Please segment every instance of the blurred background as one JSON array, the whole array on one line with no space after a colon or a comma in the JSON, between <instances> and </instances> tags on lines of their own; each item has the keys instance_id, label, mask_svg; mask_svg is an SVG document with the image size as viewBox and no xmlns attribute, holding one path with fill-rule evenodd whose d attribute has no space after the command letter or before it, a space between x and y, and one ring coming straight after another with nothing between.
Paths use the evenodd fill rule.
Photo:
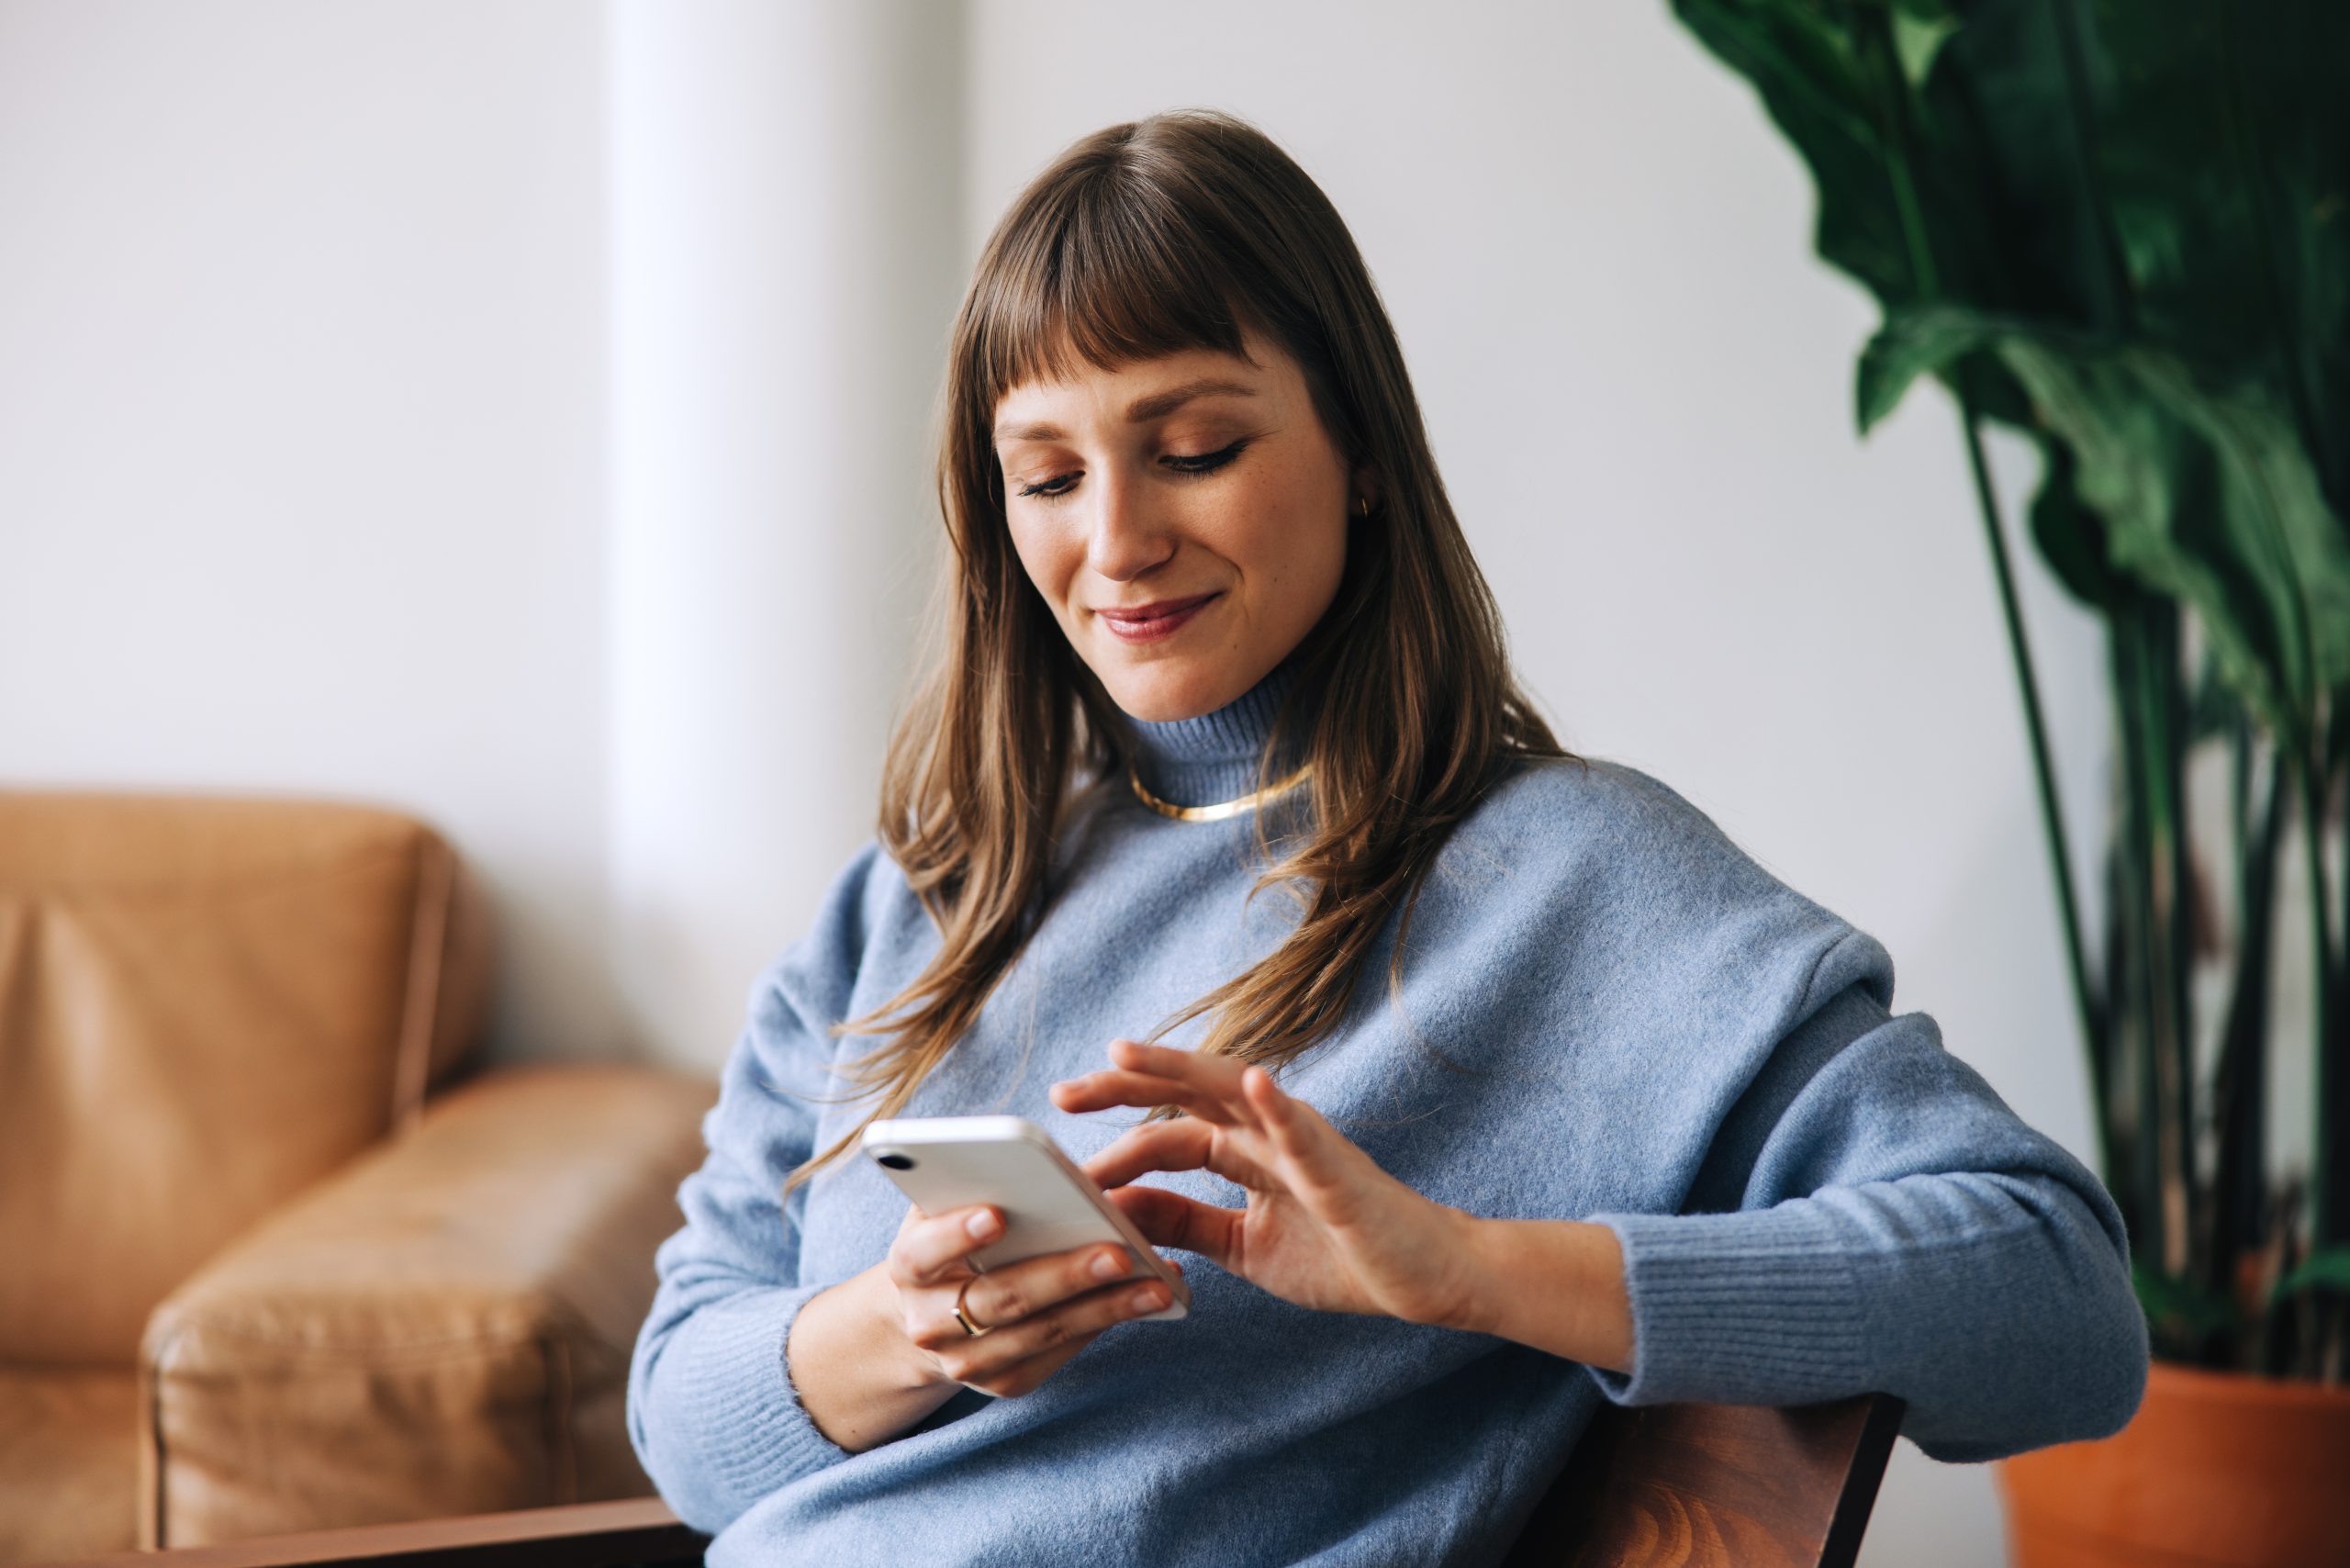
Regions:
<instances>
[{"instance_id":1,"label":"blurred background","mask_svg":"<svg viewBox=\"0 0 2350 1568\"><path fill-rule=\"evenodd\" d=\"M1918 395L1863 444L1852 432L1850 360L1876 319L1867 296L1812 256L1810 182L1747 87L1657 5L1188 4L1179 9L985 0L806 5L672 0L0 0L0 784L322 795L412 811L439 827L487 886L502 944L489 1051L498 1061L634 1060L714 1072L757 969L805 927L822 885L868 834L882 742L918 653L941 534L928 494L929 434L947 325L979 241L1012 193L1075 136L1166 106L1214 105L1254 119L1319 180L1354 230L1399 330L1447 480L1505 611L1519 668L1570 745L1658 774L1785 879L1883 939L1899 965L1898 1009L1921 1009L2027 1120L2096 1161L2014 680L1949 398ZM2108 766L2098 631L2017 546L2076 846L2101 841ZM1937 1466L1902 1444L1868 1533L1865 1562L1972 1565L1999 1559L1999 1515L1986 1469ZM2023 448L1995 441L1992 469L2014 520L2036 470Z\"/></svg>"}]
</instances>

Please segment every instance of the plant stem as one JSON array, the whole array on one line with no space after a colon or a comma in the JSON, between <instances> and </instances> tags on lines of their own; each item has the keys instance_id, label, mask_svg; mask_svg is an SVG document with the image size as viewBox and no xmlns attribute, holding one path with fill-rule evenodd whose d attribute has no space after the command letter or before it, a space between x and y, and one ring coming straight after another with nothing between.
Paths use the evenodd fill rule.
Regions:
<instances>
[{"instance_id":1,"label":"plant stem","mask_svg":"<svg viewBox=\"0 0 2350 1568\"><path fill-rule=\"evenodd\" d=\"M2179 958L2183 890L2178 884L2176 692L2178 678L2177 606L2162 595L2132 594L2116 630L2126 631L2121 687L2131 794L2130 846L2137 953L2143 986L2143 1113L2150 1118L2156 1198L2162 1217L2159 1255L2164 1273L2177 1278L2188 1270L2192 1181L2192 1101L2186 1059L2187 1032L2179 1003L2184 991Z\"/></svg>"},{"instance_id":2,"label":"plant stem","mask_svg":"<svg viewBox=\"0 0 2350 1568\"><path fill-rule=\"evenodd\" d=\"M2217 1149L2203 1259L2205 1286L2217 1296L2235 1295L2237 1256L2266 1239L2266 1060L2277 861L2283 823L2289 809L2288 773L2281 753L2271 748L2265 805L2255 820L2249 803L2252 741L2249 721L2240 714L2232 726L2238 792L2236 857L2238 865L2235 964L2213 1089Z\"/></svg>"},{"instance_id":3,"label":"plant stem","mask_svg":"<svg viewBox=\"0 0 2350 1568\"><path fill-rule=\"evenodd\" d=\"M2153 919L2158 1066L2166 1110L2165 1195L2171 1214L2172 1264L2182 1274L2191 1266L2192 1210L2199 1192L2191 1003L2192 890L2187 845L2184 762L2186 723L2180 639L2183 611L2176 600L2160 597L2149 602L2152 636L2143 670L2147 719Z\"/></svg>"},{"instance_id":4,"label":"plant stem","mask_svg":"<svg viewBox=\"0 0 2350 1568\"><path fill-rule=\"evenodd\" d=\"M2329 716L2330 745L2313 743L2306 789L2314 804L2305 812L2310 820L2310 873L2319 927L2314 938L2320 950L2317 998L2320 1009L2313 1074L2317 1118L2312 1152L2312 1187L2316 1196L2311 1233L2313 1246L2326 1246L2350 1228L2350 1171L2343 1169L2339 1141L2350 1126L2350 1022L2343 1013L2350 1003L2350 949L2335 960L2329 956L2332 934L2327 928L2322 841L2333 790L2336 756L2345 753L2344 726L2350 719L2338 706ZM2350 1350L2350 1295L2334 1294L2317 1303L2320 1343L2316 1375L2326 1383L2340 1383ZM2350 833L2346 833L2338 888L2343 901L2344 948L2350 948Z\"/></svg>"},{"instance_id":5,"label":"plant stem","mask_svg":"<svg viewBox=\"0 0 2350 1568\"><path fill-rule=\"evenodd\" d=\"M2062 930L2077 1021L2089 1056L2101 1167L2113 1151L2107 1146L2105 1098L2110 1088L2101 1012L2091 986L2065 825L2028 633L2023 621L1997 498L1990 478L1967 366L1956 366L1962 424L1976 501L1993 567L2011 661L2020 692L2033 765L2037 797L2055 886Z\"/></svg>"},{"instance_id":6,"label":"plant stem","mask_svg":"<svg viewBox=\"0 0 2350 1568\"><path fill-rule=\"evenodd\" d=\"M2335 1085L2333 1080L2333 960L2328 885L2324 858L2326 775L2322 756L2304 756L2300 771L2303 811L2303 844L2308 880L2314 961L2313 1103L2311 1230L2312 1247L2326 1247L2344 1239L2337 1232L2345 1220L2334 1189L2338 1179L2333 1138L2329 1137Z\"/></svg>"},{"instance_id":7,"label":"plant stem","mask_svg":"<svg viewBox=\"0 0 2350 1568\"><path fill-rule=\"evenodd\" d=\"M2174 1250L2166 1181L2171 1124L2162 1092L2165 1051L2157 1026L2163 984L2156 960L2151 790L2145 761L2149 754L2143 667L2147 658L2144 592L2132 591L2118 599L2109 621L2112 686L2119 725L2122 799L2111 846L2119 880L2113 903L2120 936L2117 965L2109 977L2117 1029L2128 1025L2133 1094L2132 1182L2141 1229L2131 1237L2133 1255L2153 1258L2165 1271Z\"/></svg>"},{"instance_id":8,"label":"plant stem","mask_svg":"<svg viewBox=\"0 0 2350 1568\"><path fill-rule=\"evenodd\" d=\"M2024 711L2041 811L2056 889L2076 1013L2100 1109L2097 1120L2102 1153L2108 1153L2103 1106L2108 1076L2101 1014L2090 984L2068 846L2034 666L1981 436L1981 417L1968 365L1962 360L1953 374L1969 464ZM1886 119L1888 174L1918 296L1928 302L1939 297L1942 283L1913 173L1905 81L1896 63L1886 14L1870 9L1861 17L1862 41Z\"/></svg>"}]
</instances>

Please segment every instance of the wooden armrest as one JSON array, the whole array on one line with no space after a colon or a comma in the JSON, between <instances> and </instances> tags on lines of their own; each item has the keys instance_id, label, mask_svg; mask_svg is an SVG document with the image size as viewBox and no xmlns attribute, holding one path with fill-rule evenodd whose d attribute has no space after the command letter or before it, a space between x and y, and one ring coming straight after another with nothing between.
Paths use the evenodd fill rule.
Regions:
<instances>
[{"instance_id":1,"label":"wooden armrest","mask_svg":"<svg viewBox=\"0 0 2350 1568\"><path fill-rule=\"evenodd\" d=\"M1506 1568L1851 1568L1906 1407L1897 1397L1874 1393L1834 1403L1796 1407L1676 1405L1638 1407L1603 1406L1507 1557Z\"/></svg>"},{"instance_id":2,"label":"wooden armrest","mask_svg":"<svg viewBox=\"0 0 2350 1568\"><path fill-rule=\"evenodd\" d=\"M685 1568L700 1563L709 1539L686 1526L658 1499L651 1497L462 1518L282 1535L227 1544L116 1554L81 1561L72 1568L293 1568L304 1564L365 1564L369 1568Z\"/></svg>"}]
</instances>

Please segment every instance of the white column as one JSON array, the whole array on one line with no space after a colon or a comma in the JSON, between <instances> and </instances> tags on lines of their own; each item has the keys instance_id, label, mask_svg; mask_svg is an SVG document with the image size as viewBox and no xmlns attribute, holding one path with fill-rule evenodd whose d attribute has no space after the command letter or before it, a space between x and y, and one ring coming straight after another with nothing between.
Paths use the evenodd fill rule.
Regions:
<instances>
[{"instance_id":1,"label":"white column","mask_svg":"<svg viewBox=\"0 0 2350 1568\"><path fill-rule=\"evenodd\" d=\"M930 481L932 418L947 328L968 263L959 225L962 7L902 0L835 5L766 0L614 0L611 16L612 266L609 690L613 961L638 1041L665 1060L714 1067L740 1030L744 998L759 968L805 930L825 883L871 830L887 727L914 663L912 641L939 535Z\"/></svg>"}]
</instances>

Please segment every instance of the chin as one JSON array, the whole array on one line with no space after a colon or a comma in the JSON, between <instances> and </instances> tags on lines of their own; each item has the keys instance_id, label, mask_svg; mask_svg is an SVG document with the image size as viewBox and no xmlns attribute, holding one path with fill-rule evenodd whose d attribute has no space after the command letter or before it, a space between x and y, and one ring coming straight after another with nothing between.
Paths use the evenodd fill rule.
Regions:
<instances>
[{"instance_id":1,"label":"chin","mask_svg":"<svg viewBox=\"0 0 2350 1568\"><path fill-rule=\"evenodd\" d=\"M1191 661L1163 659L1140 662L1095 672L1109 696L1128 717L1143 722L1162 722L1198 717L1223 706L1240 692L1225 693L1221 672L1190 668Z\"/></svg>"}]
</instances>

